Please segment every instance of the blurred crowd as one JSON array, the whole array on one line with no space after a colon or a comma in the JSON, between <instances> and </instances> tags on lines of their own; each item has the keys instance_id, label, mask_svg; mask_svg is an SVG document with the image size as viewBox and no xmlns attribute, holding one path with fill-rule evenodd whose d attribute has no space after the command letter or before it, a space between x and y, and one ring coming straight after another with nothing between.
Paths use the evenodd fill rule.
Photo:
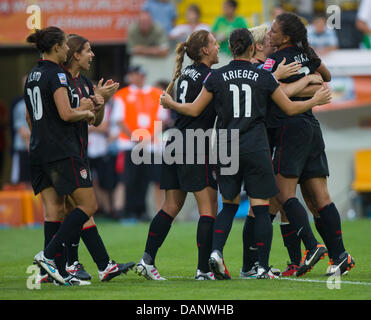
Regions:
<instances>
[{"instance_id":1,"label":"blurred crowd","mask_svg":"<svg viewBox=\"0 0 371 320\"><path fill-rule=\"evenodd\" d=\"M155 136L154 121L162 121L164 128L171 127L174 120L173 114L159 106L159 97L168 84L166 80L146 85L146 78L148 71L139 65L130 65L124 81L124 86L120 89L106 106L104 122L98 127L89 127L89 155L93 182L101 214L105 216L130 222L151 220L150 211L156 212L161 206L164 196L163 192L159 189L160 175L160 165L152 164L134 165L131 159L131 151L136 144L129 138L135 129L146 129L151 133L153 145L145 151L153 155L162 150L162 141ZM173 2L168 0L146 0L136 21L128 28L127 49L130 56L165 57L171 53L177 42L184 41L195 30L205 29L213 32L220 45L220 54L229 55L227 38L234 28L252 27L247 19L237 14L238 1L228 0L223 2L221 15L217 17L212 25L204 24L202 17L202 13L198 4L190 4L186 10L183 24L175 24L178 17L177 9ZM320 57L341 48L371 48L371 0L356 1L358 6L341 12L341 30L328 28L326 12L302 14L307 23L309 43ZM25 104L22 96L15 98L9 109L0 101L0 174L4 168L3 161L6 152L10 151L12 159L10 184L15 185L23 184L27 189L29 186L28 157L27 152L30 134L25 118ZM284 7L278 5L272 9L272 18L285 11ZM152 197L155 208L148 208L146 202L147 197ZM6 146L6 136L9 129L12 143ZM268 25L272 22L267 20Z\"/></svg>"}]
</instances>

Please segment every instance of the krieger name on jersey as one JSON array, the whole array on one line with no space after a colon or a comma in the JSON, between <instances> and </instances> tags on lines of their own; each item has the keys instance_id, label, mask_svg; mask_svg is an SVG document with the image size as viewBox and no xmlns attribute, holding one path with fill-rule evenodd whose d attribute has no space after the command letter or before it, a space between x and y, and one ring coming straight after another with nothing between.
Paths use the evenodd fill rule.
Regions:
<instances>
[{"instance_id":1,"label":"krieger name on jersey","mask_svg":"<svg viewBox=\"0 0 371 320\"><path fill-rule=\"evenodd\" d=\"M228 81L233 79L242 78L243 78L255 81L256 82L259 76L259 74L251 70L250 71L246 70L242 70L241 69L237 70L230 70L226 72L222 73L223 79L224 81Z\"/></svg>"}]
</instances>

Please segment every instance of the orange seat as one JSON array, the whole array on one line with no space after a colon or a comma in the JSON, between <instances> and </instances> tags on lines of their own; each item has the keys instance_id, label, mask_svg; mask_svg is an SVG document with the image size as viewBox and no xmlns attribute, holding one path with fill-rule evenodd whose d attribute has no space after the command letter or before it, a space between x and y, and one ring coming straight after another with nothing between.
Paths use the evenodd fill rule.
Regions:
<instances>
[{"instance_id":1,"label":"orange seat","mask_svg":"<svg viewBox=\"0 0 371 320\"><path fill-rule=\"evenodd\" d=\"M43 222L43 208L42 201L40 196L34 196L33 192L29 190L7 190L0 192L0 225L9 226L31 226L37 223L39 224Z\"/></svg>"},{"instance_id":2,"label":"orange seat","mask_svg":"<svg viewBox=\"0 0 371 320\"><path fill-rule=\"evenodd\" d=\"M353 189L358 192L371 192L371 150L370 149L366 150L358 150L355 154L355 165L354 163L355 171L355 179L352 185Z\"/></svg>"}]
</instances>

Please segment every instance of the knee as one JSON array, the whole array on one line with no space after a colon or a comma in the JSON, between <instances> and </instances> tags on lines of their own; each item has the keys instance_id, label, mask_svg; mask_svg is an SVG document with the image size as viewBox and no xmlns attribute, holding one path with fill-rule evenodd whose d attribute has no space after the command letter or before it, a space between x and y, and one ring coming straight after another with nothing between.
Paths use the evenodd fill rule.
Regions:
<instances>
[{"instance_id":1,"label":"knee","mask_svg":"<svg viewBox=\"0 0 371 320\"><path fill-rule=\"evenodd\" d=\"M180 211L182 207L182 205L178 203L173 202L165 201L164 205L162 206L162 210L172 217L174 218L177 216Z\"/></svg>"},{"instance_id":2,"label":"knee","mask_svg":"<svg viewBox=\"0 0 371 320\"><path fill-rule=\"evenodd\" d=\"M67 213L63 204L59 205L51 206L45 206L44 211L44 220L52 222L53 221L63 221L67 214Z\"/></svg>"},{"instance_id":3,"label":"knee","mask_svg":"<svg viewBox=\"0 0 371 320\"><path fill-rule=\"evenodd\" d=\"M92 203L80 205L78 207L85 213L90 217L91 217L95 214L98 209L98 206L96 201L92 201Z\"/></svg>"}]
</instances>

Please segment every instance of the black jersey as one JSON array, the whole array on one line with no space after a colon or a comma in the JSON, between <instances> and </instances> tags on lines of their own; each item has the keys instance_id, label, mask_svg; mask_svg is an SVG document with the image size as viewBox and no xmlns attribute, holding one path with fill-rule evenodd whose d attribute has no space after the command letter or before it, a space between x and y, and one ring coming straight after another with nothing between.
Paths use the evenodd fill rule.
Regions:
<instances>
[{"instance_id":1,"label":"black jersey","mask_svg":"<svg viewBox=\"0 0 371 320\"><path fill-rule=\"evenodd\" d=\"M197 65L195 64L186 67L182 72L177 82L176 99L178 103L184 103L193 102L197 97L202 89L204 79L207 77L211 69L203 63ZM212 101L202 112L199 116L195 117L187 116L176 112L176 116L175 127L181 130L190 129L201 129L206 130L213 127L216 115L216 113Z\"/></svg>"},{"instance_id":2,"label":"black jersey","mask_svg":"<svg viewBox=\"0 0 371 320\"><path fill-rule=\"evenodd\" d=\"M92 82L86 77L81 75L75 78L65 69L67 75L69 90L69 96L71 101L71 108L77 108L80 104L80 99L84 97L88 99L90 95L94 95L94 91ZM74 123L75 130L78 138L80 142L80 157L86 159L87 159L88 137L88 125L85 120L81 120Z\"/></svg>"},{"instance_id":3,"label":"black jersey","mask_svg":"<svg viewBox=\"0 0 371 320\"><path fill-rule=\"evenodd\" d=\"M218 120L217 125L217 129L239 129L240 154L264 150L268 149L266 133L264 122L268 104L271 99L270 97L277 88L279 84L271 73L257 68L248 61L242 60L233 60L228 65L212 71L209 77L205 80L204 85L207 90L213 93ZM231 142L229 137L227 143Z\"/></svg>"},{"instance_id":4,"label":"black jersey","mask_svg":"<svg viewBox=\"0 0 371 320\"><path fill-rule=\"evenodd\" d=\"M275 72L278 66L285 57L287 64L297 61L302 64L302 68L299 71L299 75L294 75L280 81L284 83L291 83L296 81L309 74L313 74L320 65L320 59L309 59L302 49L297 46L290 46L276 52L269 56L264 64L263 69L273 72ZM289 116L276 105L277 104L272 103L272 107L267 118L267 127L278 127L288 121L294 121L299 118L301 119L305 119L314 125L318 126L319 124L317 120L314 116L311 109L299 115ZM291 101L301 101L311 99L309 98L291 97Z\"/></svg>"},{"instance_id":5,"label":"black jersey","mask_svg":"<svg viewBox=\"0 0 371 320\"><path fill-rule=\"evenodd\" d=\"M53 96L54 92L61 87L66 87L68 90L68 83L65 71L57 64L48 60L40 60L28 75L25 85L24 94L26 106L30 117L32 128L30 144L30 163L37 165L70 157L80 156L80 145L75 135L75 131L73 123L63 121L60 117Z\"/></svg>"}]
</instances>

